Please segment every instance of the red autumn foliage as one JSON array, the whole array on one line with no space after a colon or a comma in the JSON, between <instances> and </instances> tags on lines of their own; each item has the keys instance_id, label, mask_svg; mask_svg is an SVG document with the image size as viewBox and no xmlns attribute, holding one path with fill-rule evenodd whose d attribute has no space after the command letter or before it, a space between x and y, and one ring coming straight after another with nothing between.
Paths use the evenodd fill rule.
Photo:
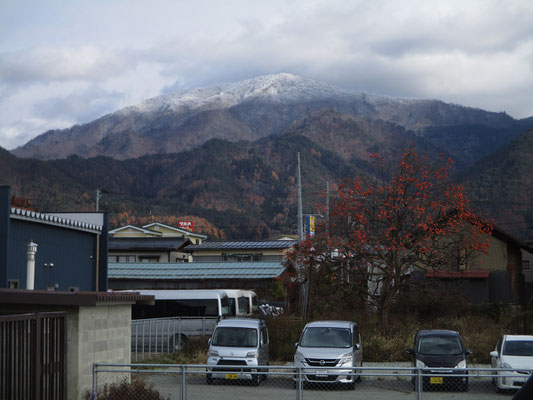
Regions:
<instances>
[{"instance_id":1,"label":"red autumn foliage","mask_svg":"<svg viewBox=\"0 0 533 400\"><path fill-rule=\"evenodd\" d=\"M318 227L316 235L300 244L289 256L289 261L300 272L299 281L313 282L310 288L323 291L327 288L351 293L353 298L369 304L378 311L382 326L387 327L390 307L394 298L407 281L406 277L413 269L432 270L469 269L479 253L486 253L489 245L488 238L491 228L489 224L473 212L462 187L450 182L449 175L454 161L441 157L432 164L427 156L419 156L413 148L408 148L390 173L385 167L385 160L376 154L371 155L379 178L346 178L339 186L337 199L332 204L329 221L325 221Z\"/></svg>"}]
</instances>

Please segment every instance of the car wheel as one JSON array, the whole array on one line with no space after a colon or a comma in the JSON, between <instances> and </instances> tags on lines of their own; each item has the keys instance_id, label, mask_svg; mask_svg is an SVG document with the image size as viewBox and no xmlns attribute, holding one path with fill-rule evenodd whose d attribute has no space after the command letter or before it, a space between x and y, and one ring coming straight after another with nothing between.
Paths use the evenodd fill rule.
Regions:
<instances>
[{"instance_id":1,"label":"car wheel","mask_svg":"<svg viewBox=\"0 0 533 400\"><path fill-rule=\"evenodd\" d=\"M355 390L355 382L351 382L346 384L347 389L351 390Z\"/></svg>"},{"instance_id":2,"label":"car wheel","mask_svg":"<svg viewBox=\"0 0 533 400\"><path fill-rule=\"evenodd\" d=\"M261 379L260 375L256 374L253 374L252 377L252 381L251 381L253 386L259 386L260 382L260 377Z\"/></svg>"},{"instance_id":3,"label":"car wheel","mask_svg":"<svg viewBox=\"0 0 533 400\"><path fill-rule=\"evenodd\" d=\"M468 392L469 389L468 382L464 383L462 383L460 389L461 392Z\"/></svg>"},{"instance_id":4,"label":"car wheel","mask_svg":"<svg viewBox=\"0 0 533 400\"><path fill-rule=\"evenodd\" d=\"M212 379L211 374L206 374L206 383L209 385L213 384L213 377Z\"/></svg>"},{"instance_id":5,"label":"car wheel","mask_svg":"<svg viewBox=\"0 0 533 400\"><path fill-rule=\"evenodd\" d=\"M359 382L358 383L362 381L361 371L360 370L358 374L356 378L355 376L355 382ZM363 367L363 363L361 360L361 364L360 366L361 368Z\"/></svg>"}]
</instances>

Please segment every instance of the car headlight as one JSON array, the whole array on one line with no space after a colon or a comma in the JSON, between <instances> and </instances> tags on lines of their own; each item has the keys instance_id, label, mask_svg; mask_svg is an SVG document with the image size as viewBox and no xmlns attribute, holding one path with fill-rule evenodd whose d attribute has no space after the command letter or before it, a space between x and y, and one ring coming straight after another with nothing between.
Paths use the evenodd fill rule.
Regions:
<instances>
[{"instance_id":1,"label":"car headlight","mask_svg":"<svg viewBox=\"0 0 533 400\"><path fill-rule=\"evenodd\" d=\"M510 364L506 363L504 363L500 366L503 368L508 368L512 369L513 368Z\"/></svg>"},{"instance_id":2,"label":"car headlight","mask_svg":"<svg viewBox=\"0 0 533 400\"><path fill-rule=\"evenodd\" d=\"M348 364L353 364L353 354L351 353L347 353L341 356L339 364L341 365Z\"/></svg>"},{"instance_id":3,"label":"car headlight","mask_svg":"<svg viewBox=\"0 0 533 400\"><path fill-rule=\"evenodd\" d=\"M247 353L246 358L258 358L258 351L252 351Z\"/></svg>"},{"instance_id":4,"label":"car headlight","mask_svg":"<svg viewBox=\"0 0 533 400\"><path fill-rule=\"evenodd\" d=\"M305 362L305 358L304 358L303 354L297 351L296 352L294 358L294 362L298 362L303 363Z\"/></svg>"},{"instance_id":5,"label":"car headlight","mask_svg":"<svg viewBox=\"0 0 533 400\"><path fill-rule=\"evenodd\" d=\"M463 360L461 361L457 364L455 368L466 368L467 366L466 360Z\"/></svg>"},{"instance_id":6,"label":"car headlight","mask_svg":"<svg viewBox=\"0 0 533 400\"><path fill-rule=\"evenodd\" d=\"M419 368L426 368L426 365L421 361L417 359L416 362L416 367Z\"/></svg>"},{"instance_id":7,"label":"car headlight","mask_svg":"<svg viewBox=\"0 0 533 400\"><path fill-rule=\"evenodd\" d=\"M210 350L212 349L208 350L208 356L219 356L219 355L218 351L214 350Z\"/></svg>"}]
</instances>

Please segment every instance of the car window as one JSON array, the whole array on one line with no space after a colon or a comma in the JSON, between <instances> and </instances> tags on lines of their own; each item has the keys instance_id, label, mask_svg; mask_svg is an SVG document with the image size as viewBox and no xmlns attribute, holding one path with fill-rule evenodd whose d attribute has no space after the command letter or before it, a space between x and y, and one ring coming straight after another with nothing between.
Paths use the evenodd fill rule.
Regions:
<instances>
[{"instance_id":1,"label":"car window","mask_svg":"<svg viewBox=\"0 0 533 400\"><path fill-rule=\"evenodd\" d=\"M447 336L424 336L420 337L417 351L422 354L429 355L450 355L461 354L463 350L461 343L458 337L454 336Z\"/></svg>"},{"instance_id":2,"label":"car window","mask_svg":"<svg viewBox=\"0 0 533 400\"><path fill-rule=\"evenodd\" d=\"M243 347L257 347L257 330L253 328L229 327L217 327L213 335L212 344L216 346Z\"/></svg>"},{"instance_id":3,"label":"car window","mask_svg":"<svg viewBox=\"0 0 533 400\"><path fill-rule=\"evenodd\" d=\"M309 327L304 330L300 342L300 346L305 347L318 347L341 348L348 348L352 346L351 334L351 330L347 328L317 327Z\"/></svg>"},{"instance_id":4,"label":"car window","mask_svg":"<svg viewBox=\"0 0 533 400\"><path fill-rule=\"evenodd\" d=\"M503 349L503 354L510 356L533 356L533 340L511 340L505 342Z\"/></svg>"}]
</instances>

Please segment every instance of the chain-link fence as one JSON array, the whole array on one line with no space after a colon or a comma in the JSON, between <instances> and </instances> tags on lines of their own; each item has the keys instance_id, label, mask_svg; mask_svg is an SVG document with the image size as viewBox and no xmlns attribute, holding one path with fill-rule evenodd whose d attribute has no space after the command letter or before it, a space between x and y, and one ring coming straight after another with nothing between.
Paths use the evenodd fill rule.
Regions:
<instances>
[{"instance_id":1,"label":"chain-link fence","mask_svg":"<svg viewBox=\"0 0 533 400\"><path fill-rule=\"evenodd\" d=\"M338 370L318 367L311 369L298 369L291 366L270 366L266 369L250 369L232 366L219 366L215 368L205 365L167 365L145 364L124 365L110 364L95 364L94 370L92 399L106 400L127 398L133 400L156 400L160 399L201 400L277 399L366 399L511 399L516 391L526 382L533 370L525 370L478 368L454 369L426 369L401 367L379 367L345 368ZM114 397L122 393L124 397Z\"/></svg>"}]
</instances>

